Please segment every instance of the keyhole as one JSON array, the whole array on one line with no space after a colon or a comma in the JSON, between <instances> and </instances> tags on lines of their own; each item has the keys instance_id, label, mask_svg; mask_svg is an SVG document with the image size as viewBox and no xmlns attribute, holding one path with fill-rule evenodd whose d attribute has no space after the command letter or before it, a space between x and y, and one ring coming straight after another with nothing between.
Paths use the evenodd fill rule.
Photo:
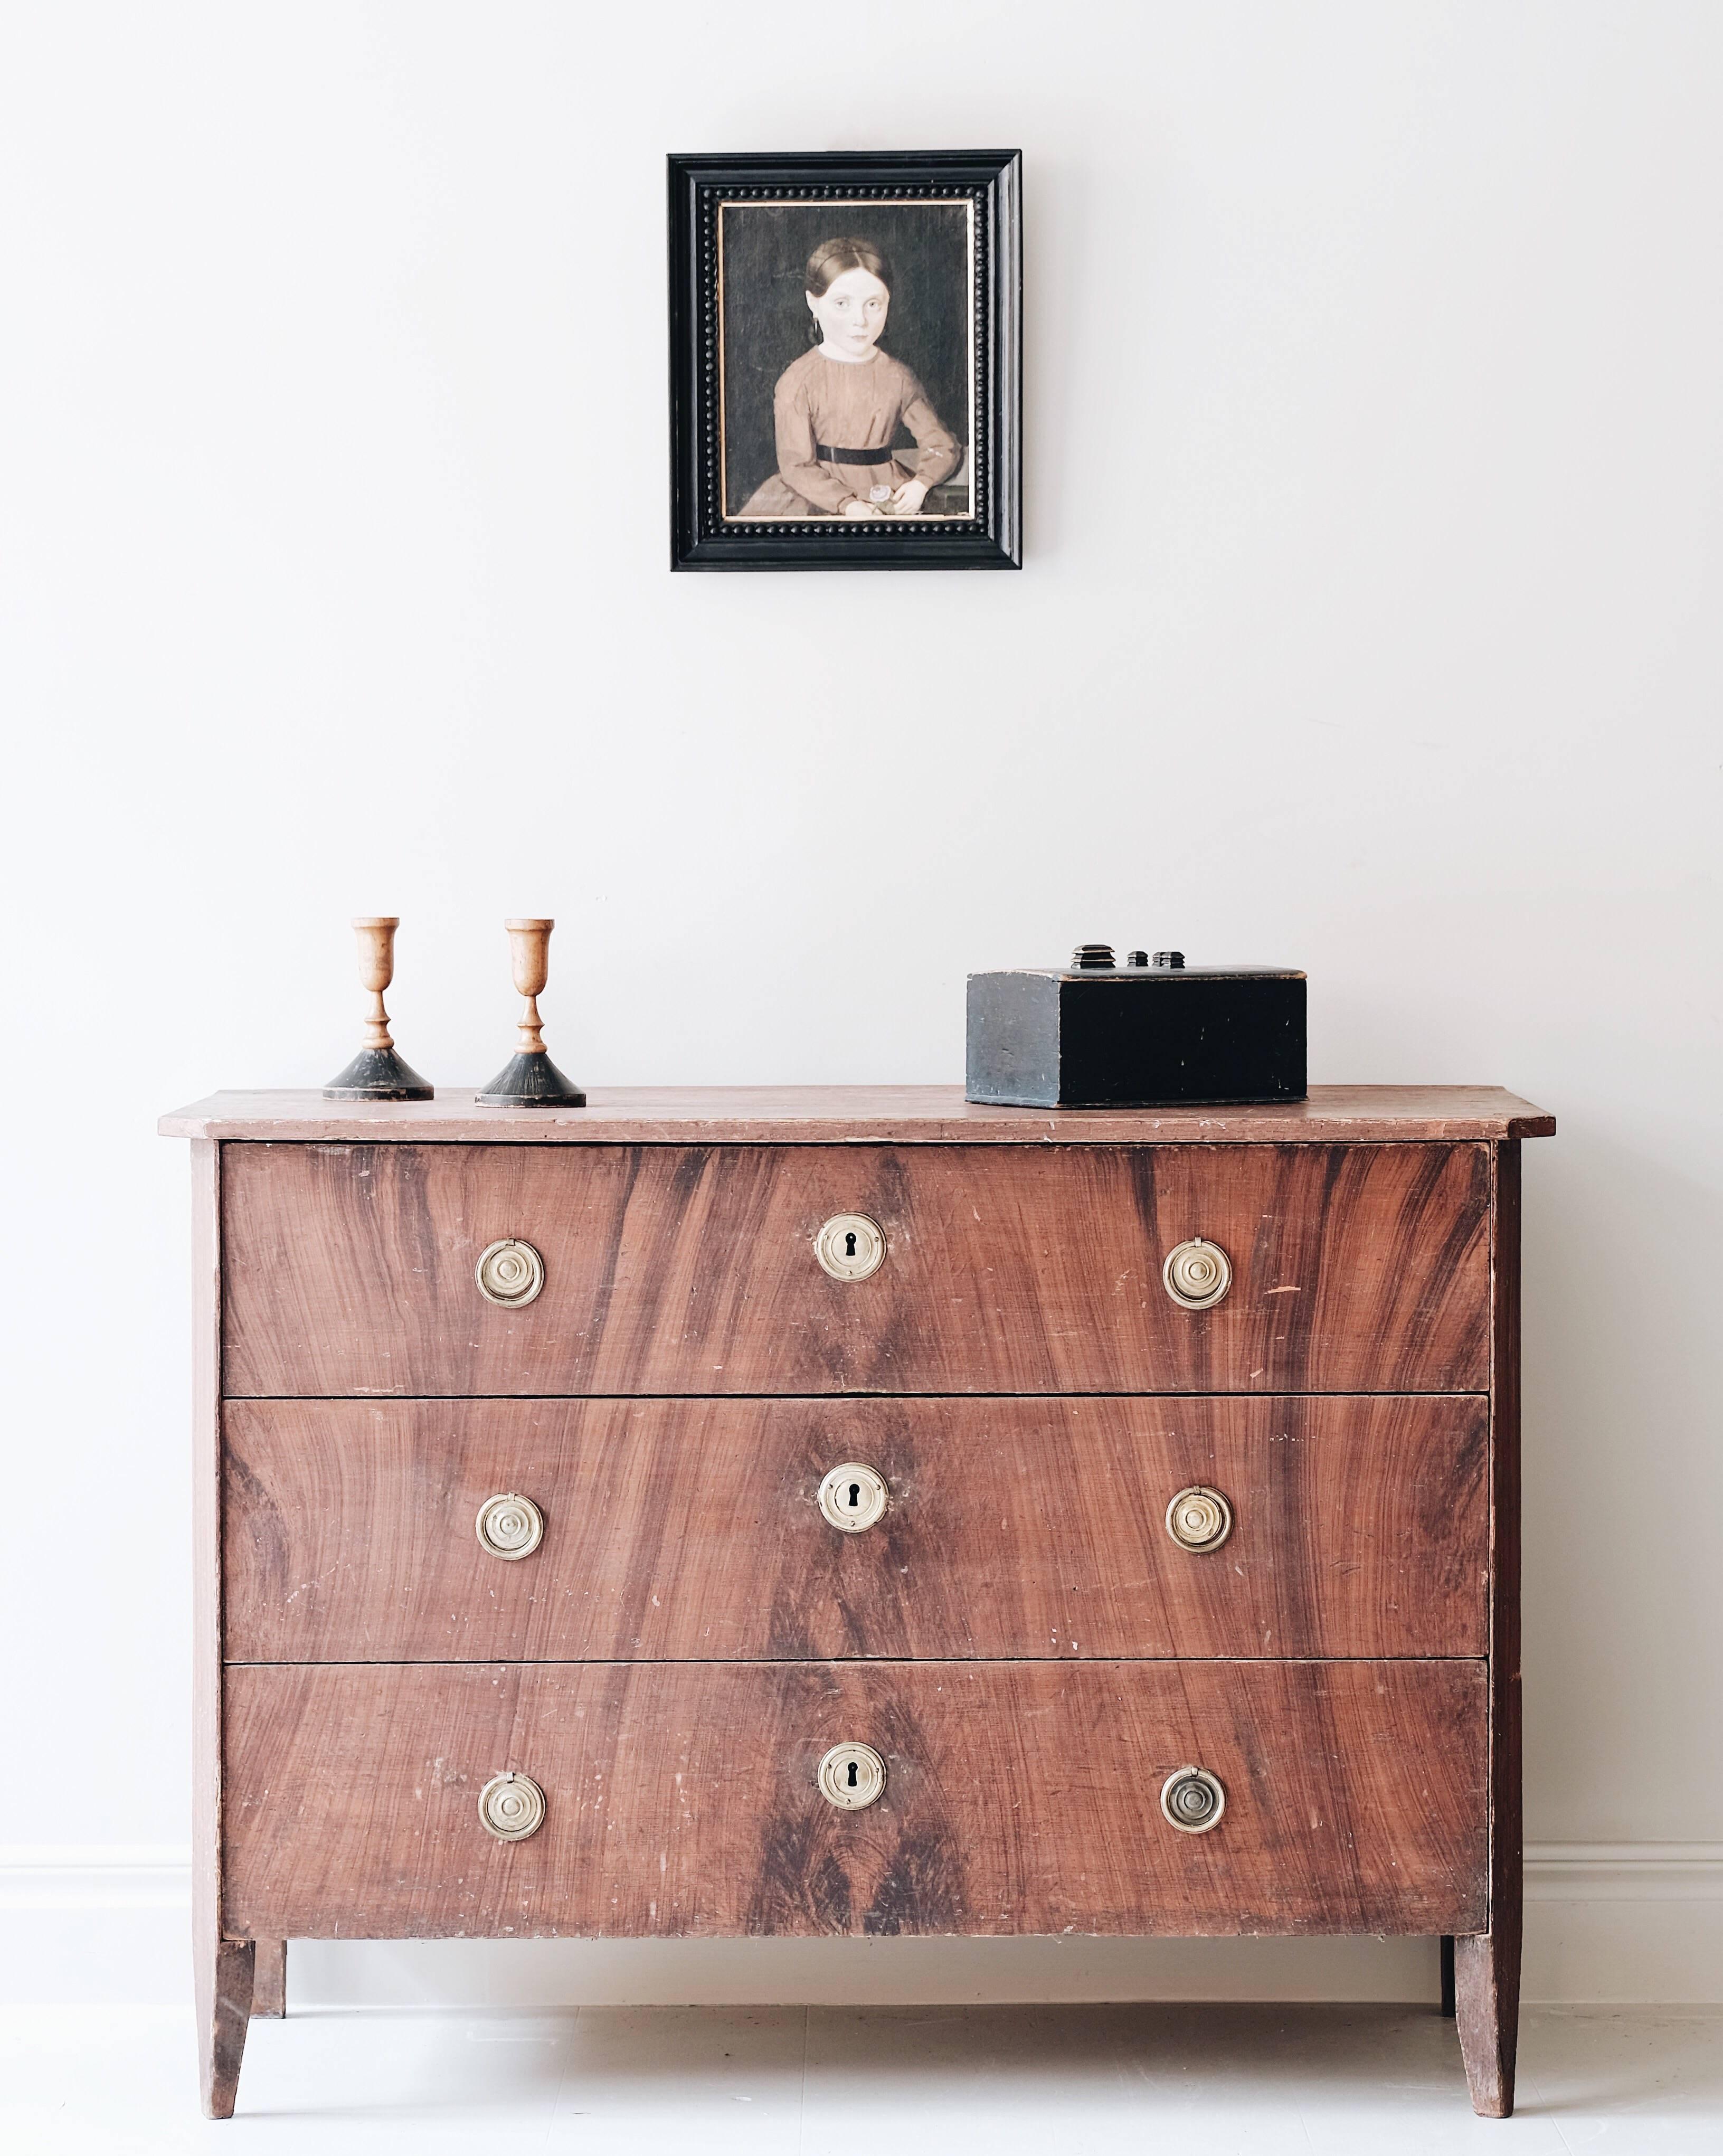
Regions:
<instances>
[{"instance_id":1,"label":"keyhole","mask_svg":"<svg viewBox=\"0 0 1723 2156\"><path fill-rule=\"evenodd\" d=\"M851 1789L857 1788L859 1775L859 1763L853 1761L848 1764L847 1776L848 1786Z\"/></svg>"},{"instance_id":2,"label":"keyhole","mask_svg":"<svg viewBox=\"0 0 1723 2156\"><path fill-rule=\"evenodd\" d=\"M859 1483L852 1483L849 1486L849 1506L853 1509L859 1508L860 1492L860 1486Z\"/></svg>"},{"instance_id":3,"label":"keyhole","mask_svg":"<svg viewBox=\"0 0 1723 2156\"><path fill-rule=\"evenodd\" d=\"M845 1256L853 1257L857 1255L856 1248L857 1238L854 1231L847 1231L845 1238Z\"/></svg>"}]
</instances>

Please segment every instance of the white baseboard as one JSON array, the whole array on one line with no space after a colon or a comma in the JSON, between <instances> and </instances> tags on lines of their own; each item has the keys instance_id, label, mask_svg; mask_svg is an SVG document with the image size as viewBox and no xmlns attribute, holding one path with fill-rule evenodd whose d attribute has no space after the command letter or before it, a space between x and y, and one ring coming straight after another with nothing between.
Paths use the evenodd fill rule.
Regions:
<instances>
[{"instance_id":1,"label":"white baseboard","mask_svg":"<svg viewBox=\"0 0 1723 2156\"><path fill-rule=\"evenodd\" d=\"M1434 1942L1376 1938L1124 1940L1066 1937L1017 1940L949 1939L603 1941L304 1942L290 1954L290 2005L516 2005L525 2008L584 2004L967 2004L1011 2000L1229 1999L1401 2001L1435 1996ZM1723 2002L1723 1844L1543 1844L1528 1849L1525 1996L1528 2004ZM189 1856L182 1847L0 1845L0 2004L177 2003L188 1994Z\"/></svg>"},{"instance_id":2,"label":"white baseboard","mask_svg":"<svg viewBox=\"0 0 1723 2156\"><path fill-rule=\"evenodd\" d=\"M1526 1851L1526 1893L1528 1900L1567 1902L1723 1901L1723 1844L1588 1844L1546 1843L1529 1845Z\"/></svg>"}]
</instances>

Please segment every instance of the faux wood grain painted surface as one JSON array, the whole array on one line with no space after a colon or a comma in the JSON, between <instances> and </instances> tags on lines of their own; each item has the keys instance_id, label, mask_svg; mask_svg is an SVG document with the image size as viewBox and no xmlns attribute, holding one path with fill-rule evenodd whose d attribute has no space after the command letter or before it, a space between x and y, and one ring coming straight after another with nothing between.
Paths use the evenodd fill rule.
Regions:
<instances>
[{"instance_id":1,"label":"faux wood grain painted surface","mask_svg":"<svg viewBox=\"0 0 1723 2156\"><path fill-rule=\"evenodd\" d=\"M1520 1648L1521 1478L1520 1424L1521 1183L1519 1146L1513 1142L1497 1148L1493 1266L1495 1298L1492 1413L1492 1596L1490 1664L1490 1917L1488 1935L1457 1941L1455 1968L1457 2020L1474 2107L1485 2117L1507 2117L1514 2107L1523 1923L1523 1811Z\"/></svg>"},{"instance_id":2,"label":"faux wood grain painted surface","mask_svg":"<svg viewBox=\"0 0 1723 2156\"><path fill-rule=\"evenodd\" d=\"M219 1180L223 1149L213 1142L197 1142L192 1147L192 1304L193 1316L192 1457L192 1920L194 2009L203 2107L210 2118L231 2117L249 2024L254 1979L254 1948L223 1942L219 1933L223 1800L222 1758L221 1453Z\"/></svg>"},{"instance_id":3,"label":"faux wood grain painted surface","mask_svg":"<svg viewBox=\"0 0 1723 2156\"><path fill-rule=\"evenodd\" d=\"M1229 1663L605 1666L236 1668L228 1671L226 1926L267 1937L893 1933L1469 1933L1486 1921L1485 1672L1478 1662ZM837 1812L813 1785L818 1758L842 1738L872 1743L889 1765L885 1799L861 1814ZM546 1825L530 1841L500 1844L478 1823L478 1792L502 1770L531 1773L548 1798ZM1164 1823L1156 1795L1167 1774L1192 1761L1218 1774L1228 1791L1227 1815L1212 1834L1185 1835Z\"/></svg>"},{"instance_id":4,"label":"faux wood grain painted surface","mask_svg":"<svg viewBox=\"0 0 1723 2156\"><path fill-rule=\"evenodd\" d=\"M1501 1087L1459 1086L1313 1086L1305 1101L1272 1105L1141 1109L1033 1109L966 1102L957 1085L590 1087L583 1109L511 1110L477 1106L472 1091L440 1086L431 1102L331 1102L315 1091L226 1091L162 1116L163 1135L248 1142L498 1142L561 1145L620 1143L705 1144L1155 1142L1303 1142L1494 1140L1553 1133L1554 1117Z\"/></svg>"},{"instance_id":5,"label":"faux wood grain painted surface","mask_svg":"<svg viewBox=\"0 0 1723 2156\"><path fill-rule=\"evenodd\" d=\"M1486 1650L1488 1400L1464 1395L1418 1397L527 1402L232 1401L227 1409L226 1610L228 1657L249 1661L1180 1656L1482 1656ZM876 1466L893 1493L885 1518L860 1535L835 1531L815 1503L823 1476L849 1460ZM480 1548L474 1523L481 1503L502 1491L526 1494L546 1516L545 1539L528 1558L504 1562ZM1167 1502L1192 1483L1218 1486L1234 1509L1231 1537L1211 1553L1182 1550L1166 1533Z\"/></svg>"},{"instance_id":6,"label":"faux wood grain painted surface","mask_svg":"<svg viewBox=\"0 0 1723 2156\"><path fill-rule=\"evenodd\" d=\"M745 1147L238 1145L224 1147L225 1383L229 1395L1474 1391L1489 1384L1489 1147L1465 1144L1369 1147ZM885 1229L890 1255L868 1281L838 1283L817 1266L813 1239L824 1219L843 1211L868 1213ZM1208 1312L1177 1306L1161 1284L1166 1254L1194 1235L1220 1243L1236 1269L1232 1293ZM546 1261L543 1293L517 1311L485 1303L473 1281L479 1254L504 1236L531 1241Z\"/></svg>"}]
</instances>

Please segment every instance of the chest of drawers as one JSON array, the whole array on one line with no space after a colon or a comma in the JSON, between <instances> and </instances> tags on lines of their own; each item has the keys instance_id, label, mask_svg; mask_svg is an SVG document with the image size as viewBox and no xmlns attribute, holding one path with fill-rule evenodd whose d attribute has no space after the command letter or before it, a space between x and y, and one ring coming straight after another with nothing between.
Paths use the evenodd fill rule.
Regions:
<instances>
[{"instance_id":1,"label":"chest of drawers","mask_svg":"<svg viewBox=\"0 0 1723 2156\"><path fill-rule=\"evenodd\" d=\"M1511 2108L1520 1925L1517 1414L1519 1142L1551 1120L1495 1088L1319 1088L1295 1108L1113 1113L980 1108L932 1088L599 1092L579 1111L484 1111L466 1097L336 1107L314 1095L222 1095L163 1120L194 1142L197 1290L195 1959L206 2109L231 2115L249 2017L280 2008L286 1938L964 1933L1413 1933L1444 1938L1474 2103L1495 2116Z\"/></svg>"}]
</instances>

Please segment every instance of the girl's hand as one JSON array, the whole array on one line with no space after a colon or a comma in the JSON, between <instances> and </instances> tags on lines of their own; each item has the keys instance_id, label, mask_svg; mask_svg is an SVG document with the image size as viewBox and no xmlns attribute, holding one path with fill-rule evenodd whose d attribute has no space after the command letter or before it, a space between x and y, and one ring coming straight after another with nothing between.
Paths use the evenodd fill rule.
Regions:
<instances>
[{"instance_id":1,"label":"girl's hand","mask_svg":"<svg viewBox=\"0 0 1723 2156\"><path fill-rule=\"evenodd\" d=\"M915 515L920 511L928 490L927 485L914 478L898 488L892 497L893 514L902 516Z\"/></svg>"},{"instance_id":2,"label":"girl's hand","mask_svg":"<svg viewBox=\"0 0 1723 2156\"><path fill-rule=\"evenodd\" d=\"M871 502L853 498L844 505L841 513L845 518L858 519L879 517L883 513L879 507Z\"/></svg>"}]
</instances>

